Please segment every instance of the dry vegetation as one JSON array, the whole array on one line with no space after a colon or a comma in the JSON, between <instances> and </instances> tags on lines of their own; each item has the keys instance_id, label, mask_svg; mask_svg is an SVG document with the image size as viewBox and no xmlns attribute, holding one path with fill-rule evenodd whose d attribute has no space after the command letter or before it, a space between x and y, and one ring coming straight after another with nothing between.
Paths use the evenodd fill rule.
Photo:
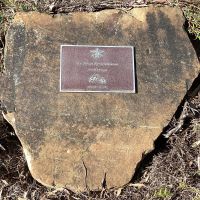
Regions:
<instances>
[{"instance_id":1,"label":"dry vegetation","mask_svg":"<svg viewBox=\"0 0 200 200\"><path fill-rule=\"evenodd\" d=\"M134 177L132 182L123 188L107 190L105 187L100 191L96 192L88 191L81 194L75 194L67 189L59 190L52 190L41 185L32 178L26 164L21 145L14 133L12 127L3 120L2 116L0 116L0 199L11 200L22 200L29 199L38 200L53 199L51 200L64 199L80 200L87 199L106 199L161 200L200 200L200 95L196 89L192 97L186 98L177 113L177 119L174 118L170 123L165 133L166 139L162 136L160 140L155 143L156 150L149 155L142 164ZM105 0L101 1L77 0L66 1L58 0L17 0L0 0L0 35L1 33L0 50L1 60L3 61L4 36L9 25L16 11L25 11L36 10L42 12L46 12L50 14L65 13L76 11L95 11L110 8L129 8L141 6L148 6L148 4L162 5L167 4L171 6L180 6L183 10L185 15L188 20L188 32L193 35L197 44L200 37L200 1L182 1L158 0L147 1L143 0L131 1L114 1ZM4 109L0 103L0 110Z\"/></svg>"},{"instance_id":2,"label":"dry vegetation","mask_svg":"<svg viewBox=\"0 0 200 200\"><path fill-rule=\"evenodd\" d=\"M20 143L17 138L13 133L13 129L1 118L0 151L0 199L17 199L21 200L26 199L52 199L50 200L63 199L81 200L88 199L113 199L124 200L128 199L139 200L200 200L200 134L200 94L193 98L184 102L183 111L179 120L172 120L166 133L172 133L164 146L157 146L157 150L153 155L153 159L149 161L145 168L142 172L142 176L136 176L133 181L123 188L107 190L102 187L102 191L96 192L87 191L87 192L80 194L76 194L66 189L68 188L59 191L46 188L33 180L27 167ZM180 124L183 124L178 130L170 132Z\"/></svg>"}]
</instances>

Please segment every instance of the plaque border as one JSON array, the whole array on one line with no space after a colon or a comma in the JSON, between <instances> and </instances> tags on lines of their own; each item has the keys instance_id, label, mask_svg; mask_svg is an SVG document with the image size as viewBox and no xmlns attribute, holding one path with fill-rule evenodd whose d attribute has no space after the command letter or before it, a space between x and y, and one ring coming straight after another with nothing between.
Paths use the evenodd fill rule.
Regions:
<instances>
[{"instance_id":1,"label":"plaque border","mask_svg":"<svg viewBox=\"0 0 200 200\"><path fill-rule=\"evenodd\" d=\"M135 94L136 92L136 79L135 62L135 47L133 46L125 46L127 45L121 46L117 46L99 45L74 45L62 44L64 45L60 45L60 72L59 89L60 87L59 92L64 93L126 93ZM131 48L132 50L132 59L133 77L133 90L109 90L99 91L87 90L71 89L64 89L66 90L61 89L61 78L62 56L62 48L66 46L73 47L94 47L101 48L99 47L114 48Z\"/></svg>"}]
</instances>

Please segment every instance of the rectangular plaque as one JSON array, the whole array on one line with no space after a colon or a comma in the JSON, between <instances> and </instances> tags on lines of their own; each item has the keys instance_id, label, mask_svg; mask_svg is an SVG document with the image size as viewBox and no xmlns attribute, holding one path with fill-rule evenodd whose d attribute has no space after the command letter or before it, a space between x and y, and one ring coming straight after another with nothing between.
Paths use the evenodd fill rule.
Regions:
<instances>
[{"instance_id":1,"label":"rectangular plaque","mask_svg":"<svg viewBox=\"0 0 200 200\"><path fill-rule=\"evenodd\" d=\"M108 92L131 93L135 93L135 80L134 57L134 48L131 46L97 46L75 45L61 45L61 52L60 75L60 92Z\"/></svg>"}]
</instances>

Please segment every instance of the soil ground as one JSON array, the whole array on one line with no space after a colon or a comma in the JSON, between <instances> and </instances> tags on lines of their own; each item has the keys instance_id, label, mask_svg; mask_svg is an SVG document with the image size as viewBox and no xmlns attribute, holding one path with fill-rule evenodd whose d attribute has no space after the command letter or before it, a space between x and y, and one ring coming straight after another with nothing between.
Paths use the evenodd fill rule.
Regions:
<instances>
[{"instance_id":1,"label":"soil ground","mask_svg":"<svg viewBox=\"0 0 200 200\"><path fill-rule=\"evenodd\" d=\"M55 190L44 187L33 179L28 169L21 145L12 128L0 114L0 200L23 200L27 199L36 200L43 200L48 199L55 200L59 199L64 200L70 199L74 200L95 199L120 199L145 200L200 200L200 95L199 91L200 87L200 77L198 77L193 86L184 99L173 118L166 129L155 143L155 150L144 157L143 161L139 164L131 182L122 188L105 189L103 186L101 191L86 191L80 194L75 194L67 189ZM166 4L173 6L180 6L183 10L187 20L186 28L193 44L199 57L200 43L200 17L198 13L200 9L200 1L167 1L163 0L155 1L109 1L107 0L103 1L97 0L93 2L88 0L66 1L59 0L55 1L50 0L44 1L30 0L26 1L22 0L18 1L10 0L0 0L0 19L1 45L2 53L0 53L3 62L3 55L4 39L6 31L15 12L20 10L25 11L35 10L51 14L62 13L67 13L75 11L95 11L110 8L116 8L121 9L142 6L149 6L150 3L159 6ZM0 102L0 109L5 111L3 106ZM1 68L3 72L3 64Z\"/></svg>"}]
</instances>

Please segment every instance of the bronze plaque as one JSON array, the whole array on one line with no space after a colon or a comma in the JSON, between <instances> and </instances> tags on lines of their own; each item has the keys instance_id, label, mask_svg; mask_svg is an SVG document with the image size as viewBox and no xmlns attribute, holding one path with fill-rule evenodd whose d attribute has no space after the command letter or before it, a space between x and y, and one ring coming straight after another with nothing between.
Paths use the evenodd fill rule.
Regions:
<instances>
[{"instance_id":1,"label":"bronze plaque","mask_svg":"<svg viewBox=\"0 0 200 200\"><path fill-rule=\"evenodd\" d=\"M60 91L63 92L114 92L131 93L135 93L135 80L134 57L134 48L131 46L96 46L74 45L61 45L61 53L60 76Z\"/></svg>"}]
</instances>

